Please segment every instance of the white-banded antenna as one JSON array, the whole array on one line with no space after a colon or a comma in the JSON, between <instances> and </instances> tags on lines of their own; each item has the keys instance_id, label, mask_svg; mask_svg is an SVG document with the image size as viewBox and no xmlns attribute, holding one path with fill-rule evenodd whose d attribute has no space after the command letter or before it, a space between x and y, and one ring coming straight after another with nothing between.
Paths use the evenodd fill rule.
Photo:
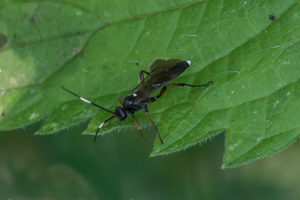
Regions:
<instances>
[{"instance_id":1,"label":"white-banded antenna","mask_svg":"<svg viewBox=\"0 0 300 200\"><path fill-rule=\"evenodd\" d=\"M69 93L80 99L80 100L84 102L92 105L98 107L98 108L110 113L114 115L115 115L115 112L109 110L91 101L86 99L87 98L82 97L68 89L62 86L60 87Z\"/></svg>"},{"instance_id":2,"label":"white-banded antenna","mask_svg":"<svg viewBox=\"0 0 300 200\"><path fill-rule=\"evenodd\" d=\"M105 122L103 122L99 125L99 129L101 129L103 126Z\"/></svg>"},{"instance_id":3,"label":"white-banded antenna","mask_svg":"<svg viewBox=\"0 0 300 200\"><path fill-rule=\"evenodd\" d=\"M91 101L88 100L82 97L80 97L80 101L81 99L82 101L87 103L90 104L91 104Z\"/></svg>"}]
</instances>

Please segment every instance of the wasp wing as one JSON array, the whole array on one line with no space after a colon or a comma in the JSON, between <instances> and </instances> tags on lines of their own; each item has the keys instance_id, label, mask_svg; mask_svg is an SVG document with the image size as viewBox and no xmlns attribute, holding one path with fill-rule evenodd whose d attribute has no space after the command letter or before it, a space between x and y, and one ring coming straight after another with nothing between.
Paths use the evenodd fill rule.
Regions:
<instances>
[{"instance_id":1,"label":"wasp wing","mask_svg":"<svg viewBox=\"0 0 300 200\"><path fill-rule=\"evenodd\" d=\"M148 80L149 84L150 82L154 87L163 85L176 77L186 70L185 69L189 67L189 62L177 59L168 59L170 60L157 59L151 64L150 69L150 74Z\"/></svg>"},{"instance_id":2,"label":"wasp wing","mask_svg":"<svg viewBox=\"0 0 300 200\"><path fill-rule=\"evenodd\" d=\"M157 58L159 59L155 59L150 65L149 70L150 68L150 73L156 69L157 68L161 66L161 64L167 61L167 59L161 58Z\"/></svg>"}]
</instances>

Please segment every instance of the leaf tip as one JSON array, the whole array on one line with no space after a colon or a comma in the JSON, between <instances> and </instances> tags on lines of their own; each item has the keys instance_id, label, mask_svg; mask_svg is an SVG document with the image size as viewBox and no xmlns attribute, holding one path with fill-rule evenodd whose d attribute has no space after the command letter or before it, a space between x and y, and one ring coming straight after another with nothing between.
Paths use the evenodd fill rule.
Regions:
<instances>
[{"instance_id":1,"label":"leaf tip","mask_svg":"<svg viewBox=\"0 0 300 200\"><path fill-rule=\"evenodd\" d=\"M221 167L222 170L227 169L229 167L227 163L223 163Z\"/></svg>"},{"instance_id":2,"label":"leaf tip","mask_svg":"<svg viewBox=\"0 0 300 200\"><path fill-rule=\"evenodd\" d=\"M153 152L149 155L149 158L152 158L157 156L157 154Z\"/></svg>"}]
</instances>

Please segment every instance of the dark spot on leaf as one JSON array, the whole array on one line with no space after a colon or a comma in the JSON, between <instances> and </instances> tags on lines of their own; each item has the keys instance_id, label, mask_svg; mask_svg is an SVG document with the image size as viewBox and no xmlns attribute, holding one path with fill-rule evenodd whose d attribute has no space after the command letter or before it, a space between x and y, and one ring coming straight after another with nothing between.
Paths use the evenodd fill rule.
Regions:
<instances>
[{"instance_id":1,"label":"dark spot on leaf","mask_svg":"<svg viewBox=\"0 0 300 200\"><path fill-rule=\"evenodd\" d=\"M4 117L5 115L5 113L3 111L1 114L1 117Z\"/></svg>"},{"instance_id":2,"label":"dark spot on leaf","mask_svg":"<svg viewBox=\"0 0 300 200\"><path fill-rule=\"evenodd\" d=\"M29 19L30 23L34 23L38 15L37 16L38 12L38 11L40 7L40 5L38 5L35 10L33 14L31 15Z\"/></svg>"},{"instance_id":3,"label":"dark spot on leaf","mask_svg":"<svg viewBox=\"0 0 300 200\"><path fill-rule=\"evenodd\" d=\"M61 58L65 57L66 53L63 51L59 53L58 57Z\"/></svg>"},{"instance_id":4,"label":"dark spot on leaf","mask_svg":"<svg viewBox=\"0 0 300 200\"><path fill-rule=\"evenodd\" d=\"M29 23L34 23L35 21L35 19L33 15L32 17L30 17L29 21L31 22Z\"/></svg>"},{"instance_id":5,"label":"dark spot on leaf","mask_svg":"<svg viewBox=\"0 0 300 200\"><path fill-rule=\"evenodd\" d=\"M2 33L0 31L0 50L2 50L2 49L8 42L8 37Z\"/></svg>"},{"instance_id":6,"label":"dark spot on leaf","mask_svg":"<svg viewBox=\"0 0 300 200\"><path fill-rule=\"evenodd\" d=\"M273 15L269 15L269 19L273 21L275 20L275 16Z\"/></svg>"},{"instance_id":7,"label":"dark spot on leaf","mask_svg":"<svg viewBox=\"0 0 300 200\"><path fill-rule=\"evenodd\" d=\"M139 66L139 62L136 62L136 66Z\"/></svg>"},{"instance_id":8,"label":"dark spot on leaf","mask_svg":"<svg viewBox=\"0 0 300 200\"><path fill-rule=\"evenodd\" d=\"M13 37L16 41L17 35L16 34L13 34Z\"/></svg>"},{"instance_id":9,"label":"dark spot on leaf","mask_svg":"<svg viewBox=\"0 0 300 200\"><path fill-rule=\"evenodd\" d=\"M108 65L104 64L103 66L102 64L102 68L105 70L108 70L109 69Z\"/></svg>"}]
</instances>

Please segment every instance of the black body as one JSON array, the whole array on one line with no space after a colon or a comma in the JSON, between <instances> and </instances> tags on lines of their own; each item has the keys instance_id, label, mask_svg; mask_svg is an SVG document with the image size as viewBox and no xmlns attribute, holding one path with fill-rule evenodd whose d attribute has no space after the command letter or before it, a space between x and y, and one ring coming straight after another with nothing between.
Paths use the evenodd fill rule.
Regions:
<instances>
[{"instance_id":1,"label":"black body","mask_svg":"<svg viewBox=\"0 0 300 200\"><path fill-rule=\"evenodd\" d=\"M189 67L189 64L185 61L180 60L176 59L165 60L161 59L156 59L150 66L150 72L146 78L141 78L141 83L135 88L124 98L123 103L123 110L128 114L134 114L134 112L147 108L147 104L153 102L149 96L160 87L165 85L168 82L179 75L183 72Z\"/></svg>"},{"instance_id":2,"label":"black body","mask_svg":"<svg viewBox=\"0 0 300 200\"><path fill-rule=\"evenodd\" d=\"M156 59L150 66L150 71L140 71L140 77L141 81L124 99L120 98L120 100L122 107L118 106L116 107L114 112L106 109L82 97L63 87L62 88L77 97L81 100L113 114L113 116L101 123L96 132L95 141L99 131L103 126L107 122L116 117L121 120L125 120L129 114L135 119L137 127L142 136L140 125L134 114L136 112L144 109L146 115L153 125L155 126L157 134L160 139L161 143L163 143L162 137L161 138L154 122L153 122L148 114L147 104L151 103L155 101L164 94L168 86L180 86L201 87L205 87L212 83L212 81L205 84L199 85L193 85L182 83L176 83L166 84L170 81L182 73L190 66L191 62L177 59ZM150 97L150 95L160 87L162 87L160 94L156 96ZM147 76L143 77L145 73Z\"/></svg>"}]
</instances>

